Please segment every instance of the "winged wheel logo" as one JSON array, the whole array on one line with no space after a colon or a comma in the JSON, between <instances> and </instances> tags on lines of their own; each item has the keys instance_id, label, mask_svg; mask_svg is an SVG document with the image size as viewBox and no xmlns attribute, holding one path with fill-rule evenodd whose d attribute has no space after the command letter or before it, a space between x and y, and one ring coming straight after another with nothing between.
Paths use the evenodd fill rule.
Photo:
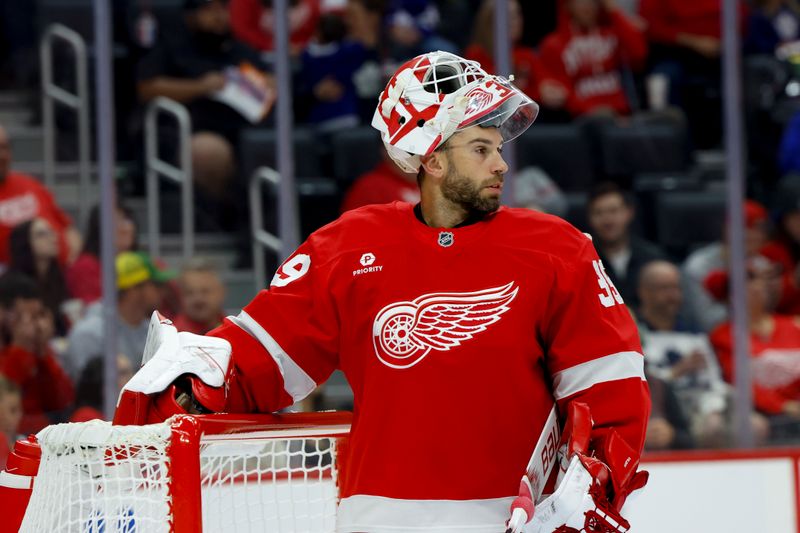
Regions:
<instances>
[{"instance_id":1,"label":"winged wheel logo","mask_svg":"<svg viewBox=\"0 0 800 533\"><path fill-rule=\"evenodd\" d=\"M468 293L434 293L423 295L412 301L399 302L388 305L379 311L373 323L373 344L376 355L381 362L392 368L403 369L416 365L432 351L446 351L459 346L498 321L504 313L510 309L509 305L517 295L518 289L512 282L502 286Z\"/></svg>"}]
</instances>

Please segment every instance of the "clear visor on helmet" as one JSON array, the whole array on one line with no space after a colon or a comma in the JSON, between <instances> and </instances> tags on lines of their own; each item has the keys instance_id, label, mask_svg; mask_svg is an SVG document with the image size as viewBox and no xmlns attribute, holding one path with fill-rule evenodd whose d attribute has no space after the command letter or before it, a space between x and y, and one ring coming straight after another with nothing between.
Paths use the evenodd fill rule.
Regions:
<instances>
[{"instance_id":1,"label":"clear visor on helmet","mask_svg":"<svg viewBox=\"0 0 800 533\"><path fill-rule=\"evenodd\" d=\"M539 105L506 79L499 76L493 76L491 82L501 86L506 90L510 91L509 95L498 105L492 109L473 118L466 118L464 122L460 124L456 131L460 131L474 126L491 127L497 127L500 131L504 142L510 141L522 134L535 120L539 111Z\"/></svg>"}]
</instances>

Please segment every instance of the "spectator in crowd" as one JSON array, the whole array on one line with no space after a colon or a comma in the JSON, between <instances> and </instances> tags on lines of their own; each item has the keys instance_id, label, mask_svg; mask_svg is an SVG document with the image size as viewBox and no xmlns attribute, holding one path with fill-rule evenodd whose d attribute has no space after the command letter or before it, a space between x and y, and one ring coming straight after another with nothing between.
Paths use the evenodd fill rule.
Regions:
<instances>
[{"instance_id":1,"label":"spectator in crowd","mask_svg":"<svg viewBox=\"0 0 800 533\"><path fill-rule=\"evenodd\" d=\"M142 252L136 252L147 267L150 273L150 277L152 284L148 285L148 289L152 294L148 299L157 303L156 307L165 317L172 318L179 314L181 310L181 301L180 288L177 282L177 272L168 268L164 260L152 258L149 254Z\"/></svg>"},{"instance_id":2,"label":"spectator in crowd","mask_svg":"<svg viewBox=\"0 0 800 533\"><path fill-rule=\"evenodd\" d=\"M23 413L21 391L18 385L0 374L0 471L5 469L7 458L10 453L19 434L19 428Z\"/></svg>"},{"instance_id":3,"label":"spectator in crowd","mask_svg":"<svg viewBox=\"0 0 800 533\"><path fill-rule=\"evenodd\" d=\"M47 221L57 232L59 243L59 258L62 264L69 264L77 255L81 246L81 236L72 223L70 218L56 203L51 192L36 179L25 174L11 170L12 155L9 136L6 130L0 124L0 266L4 268L8 266L9 259L8 240L12 229L21 223L38 217Z\"/></svg>"},{"instance_id":4,"label":"spectator in crowd","mask_svg":"<svg viewBox=\"0 0 800 533\"><path fill-rule=\"evenodd\" d=\"M784 174L800 174L800 112L795 112L791 119L784 129L781 139L778 154L778 160L780 171Z\"/></svg>"},{"instance_id":5,"label":"spectator in crowd","mask_svg":"<svg viewBox=\"0 0 800 533\"><path fill-rule=\"evenodd\" d=\"M186 331L201 335L220 325L225 315L223 306L226 294L225 288L216 270L209 261L197 258L190 261L183 267L179 281L181 291L183 312L177 316L173 322L178 331Z\"/></svg>"},{"instance_id":6,"label":"spectator in crowd","mask_svg":"<svg viewBox=\"0 0 800 533\"><path fill-rule=\"evenodd\" d=\"M382 91L386 82L383 66L385 58L385 36L382 31L382 26L385 7L385 0L347 0L344 18L347 28L348 38L360 44L366 52L366 60L352 78L359 97L359 114L362 122L369 122L374 112L374 95Z\"/></svg>"},{"instance_id":7,"label":"spectator in crowd","mask_svg":"<svg viewBox=\"0 0 800 533\"><path fill-rule=\"evenodd\" d=\"M568 89L564 106L573 117L599 113L603 114L626 115L631 112L631 106L625 91L621 70L626 69L637 70L643 66L647 55L647 44L643 32L615 5L614 0L565 0L563 13L556 31L544 40L540 49L541 58L547 72Z\"/></svg>"},{"instance_id":8,"label":"spectator in crowd","mask_svg":"<svg viewBox=\"0 0 800 533\"><path fill-rule=\"evenodd\" d=\"M96 205L90 212L85 243L81 253L73 264L68 267L65 275L69 293L87 305L99 300L102 296L102 288L100 236L100 206ZM115 248L117 254L127 251L134 251L138 248L137 241L137 227L132 211L118 202L114 214L114 234Z\"/></svg>"},{"instance_id":9,"label":"spectator in crowd","mask_svg":"<svg viewBox=\"0 0 800 533\"><path fill-rule=\"evenodd\" d=\"M690 431L689 422L670 384L665 381L646 373L651 396L651 411L645 438L645 450L683 449L692 448L695 444Z\"/></svg>"},{"instance_id":10,"label":"spectator in crowd","mask_svg":"<svg viewBox=\"0 0 800 533\"><path fill-rule=\"evenodd\" d=\"M139 63L138 92L141 100L147 102L159 96L165 96L187 105L192 119L193 133L191 144L194 180L212 201L220 202L231 191L230 183L235 171L235 147L239 130L250 122L232 107L214 98L226 86L226 69L239 67L246 63L259 70L266 70L257 52L231 37L227 2L223 0L186 0L184 22L171 32L165 32L153 48Z\"/></svg>"},{"instance_id":11,"label":"spectator in crowd","mask_svg":"<svg viewBox=\"0 0 800 533\"><path fill-rule=\"evenodd\" d=\"M370 171L357 178L347 191L341 206L341 211L343 212L367 205L373 204L390 203L396 201L402 201L414 204L420 202L420 194L416 174L404 173L389 157L385 150L381 150L381 161Z\"/></svg>"},{"instance_id":12,"label":"spectator in crowd","mask_svg":"<svg viewBox=\"0 0 800 533\"><path fill-rule=\"evenodd\" d=\"M34 218L15 227L9 237L9 248L10 254L9 273L19 273L28 277L37 284L41 297L54 319L57 337L66 335L69 325L62 309L63 304L70 298L62 269L58 262L58 245L56 233L44 218Z\"/></svg>"},{"instance_id":13,"label":"spectator in crowd","mask_svg":"<svg viewBox=\"0 0 800 533\"><path fill-rule=\"evenodd\" d=\"M800 38L800 7L795 0L753 0L753 8L748 15L744 43L744 53L749 54L763 54L772 55L779 46L785 43L796 41Z\"/></svg>"},{"instance_id":14,"label":"spectator in crowd","mask_svg":"<svg viewBox=\"0 0 800 533\"><path fill-rule=\"evenodd\" d=\"M751 365L754 405L758 411L768 416L772 434L790 429L795 437L800 436L800 318L780 315L770 312L770 302L775 296L771 294L776 274L772 264L764 258L758 257L747 262L747 295ZM725 378L729 383L733 383L735 376L734 372L732 323L726 321L717 327L710 335L711 342L716 352ZM727 298L727 273L719 270L718 275L723 278L718 296Z\"/></svg>"},{"instance_id":15,"label":"spectator in crowd","mask_svg":"<svg viewBox=\"0 0 800 533\"><path fill-rule=\"evenodd\" d=\"M689 121L695 144L700 147L715 146L719 142L722 124L720 87L721 75L721 0L640 0L640 13L646 24L647 37L650 44L650 74L666 77L668 100L674 106L683 108ZM744 21L746 13L744 2L740 2L741 9L740 20Z\"/></svg>"},{"instance_id":16,"label":"spectator in crowd","mask_svg":"<svg viewBox=\"0 0 800 533\"><path fill-rule=\"evenodd\" d=\"M347 30L344 20L337 14L325 14L320 19L315 39L301 53L298 94L307 99L309 111L307 121L316 126L321 133L328 133L355 126L359 123L359 99L354 77L367 59L369 53L360 42L345 38Z\"/></svg>"},{"instance_id":17,"label":"spectator in crowd","mask_svg":"<svg viewBox=\"0 0 800 533\"><path fill-rule=\"evenodd\" d=\"M511 55L514 79L514 84L543 106L545 110L558 110L564 107L567 96L567 89L563 84L545 75L545 71L541 61L532 48L522 44L524 21L518 0L512 0L508 2L509 17L509 38L512 44ZM496 72L494 61L494 20L495 0L484 0L475 18L471 42L464 52L464 56L468 59L478 61L487 72Z\"/></svg>"},{"instance_id":18,"label":"spectator in crowd","mask_svg":"<svg viewBox=\"0 0 800 533\"><path fill-rule=\"evenodd\" d=\"M436 30L440 19L440 14L435 2L431 0L388 0L388 7L386 17L386 29L390 42L390 54L396 60L405 61L409 58L431 51L439 50L453 53L457 52L455 45L437 34Z\"/></svg>"},{"instance_id":19,"label":"spectator in crowd","mask_svg":"<svg viewBox=\"0 0 800 533\"><path fill-rule=\"evenodd\" d=\"M525 207L564 218L568 211L568 203L567 198L555 182L539 167L527 167L516 172L514 177L513 186L516 207Z\"/></svg>"},{"instance_id":20,"label":"spectator in crowd","mask_svg":"<svg viewBox=\"0 0 800 533\"><path fill-rule=\"evenodd\" d=\"M587 204L588 224L599 256L608 274L625 302L634 309L638 306L637 284L640 271L648 262L666 257L664 252L655 245L631 233L631 228L635 215L635 210L631 198L617 184L606 182L597 185L591 192Z\"/></svg>"},{"instance_id":21,"label":"spectator in crowd","mask_svg":"<svg viewBox=\"0 0 800 533\"><path fill-rule=\"evenodd\" d=\"M135 252L125 252L118 255L115 262L118 288L116 321L117 351L129 359L133 368L139 368L147 334L149 318L160 305L160 294L152 279L151 271L143 257ZM91 356L104 352L104 317L102 302L96 302L87 308L85 316L73 327L68 338L66 360L73 376L79 377Z\"/></svg>"},{"instance_id":22,"label":"spectator in crowd","mask_svg":"<svg viewBox=\"0 0 800 533\"><path fill-rule=\"evenodd\" d=\"M106 419L103 413L104 391L104 372L105 360L100 354L89 359L77 382L75 400L75 410L70 417L70 422L83 422L95 419L104 420ZM130 380L134 372L129 359L120 353L117 357L117 393Z\"/></svg>"},{"instance_id":23,"label":"spectator in crowd","mask_svg":"<svg viewBox=\"0 0 800 533\"><path fill-rule=\"evenodd\" d=\"M257 50L268 53L274 52L274 15L272 7L272 0L230 0L230 6L231 26L235 37L244 43ZM311 40L317 27L321 14L321 0L289 0L288 24L290 56L297 57Z\"/></svg>"},{"instance_id":24,"label":"spectator in crowd","mask_svg":"<svg viewBox=\"0 0 800 533\"><path fill-rule=\"evenodd\" d=\"M727 308L724 302L715 299L706 287L705 282L711 272L727 269L728 253L726 239L714 242L697 249L688 256L682 266L686 288L686 301L688 314L704 331L708 332L727 319ZM768 215L766 209L758 202L747 200L744 207L745 233L745 253L748 258L759 256L760 251L767 242L768 234Z\"/></svg>"},{"instance_id":25,"label":"spectator in crowd","mask_svg":"<svg viewBox=\"0 0 800 533\"><path fill-rule=\"evenodd\" d=\"M51 347L55 329L52 313L45 305L35 283L24 276L16 274L8 274L17 278L10 284L8 277L4 282L6 289L2 295L2 303L6 308L6 326L10 342L0 354L0 373L18 385L22 392L23 415L19 428L20 433L35 433L51 423L61 421L63 413L72 403L74 396L73 383Z\"/></svg>"},{"instance_id":26,"label":"spectator in crowd","mask_svg":"<svg viewBox=\"0 0 800 533\"><path fill-rule=\"evenodd\" d=\"M727 400L727 391L713 350L706 334L699 332L679 318L683 298L680 271L674 264L663 260L655 260L645 265L639 274L638 291L640 304L637 315L646 363L650 375L669 383L689 420L689 427L694 441L698 444L709 447L719 447L725 445L729 424L726 418Z\"/></svg>"}]
</instances>

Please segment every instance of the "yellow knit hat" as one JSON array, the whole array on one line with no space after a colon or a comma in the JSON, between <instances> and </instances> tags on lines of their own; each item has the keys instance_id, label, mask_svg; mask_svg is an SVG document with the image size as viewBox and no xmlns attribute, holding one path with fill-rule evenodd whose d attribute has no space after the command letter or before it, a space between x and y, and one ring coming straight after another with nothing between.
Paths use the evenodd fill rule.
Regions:
<instances>
[{"instance_id":1,"label":"yellow knit hat","mask_svg":"<svg viewBox=\"0 0 800 533\"><path fill-rule=\"evenodd\" d=\"M150 270L142 257L138 254L131 252L124 252L117 255L115 263L116 264L117 286L117 290L125 290L151 279Z\"/></svg>"}]
</instances>

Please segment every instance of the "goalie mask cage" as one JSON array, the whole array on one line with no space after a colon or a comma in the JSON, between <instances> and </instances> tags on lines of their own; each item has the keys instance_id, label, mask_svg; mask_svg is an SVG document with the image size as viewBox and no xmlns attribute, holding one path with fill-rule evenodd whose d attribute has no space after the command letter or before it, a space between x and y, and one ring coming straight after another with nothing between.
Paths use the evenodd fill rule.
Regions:
<instances>
[{"instance_id":1,"label":"goalie mask cage","mask_svg":"<svg viewBox=\"0 0 800 533\"><path fill-rule=\"evenodd\" d=\"M350 413L300 413L277 415L179 415L159 424L140 426L115 426L103 421L49 426L37 435L43 454L21 530L25 532L138 533L161 532L229 532L322 533L335 531L340 467L345 457L351 418Z\"/></svg>"}]
</instances>

